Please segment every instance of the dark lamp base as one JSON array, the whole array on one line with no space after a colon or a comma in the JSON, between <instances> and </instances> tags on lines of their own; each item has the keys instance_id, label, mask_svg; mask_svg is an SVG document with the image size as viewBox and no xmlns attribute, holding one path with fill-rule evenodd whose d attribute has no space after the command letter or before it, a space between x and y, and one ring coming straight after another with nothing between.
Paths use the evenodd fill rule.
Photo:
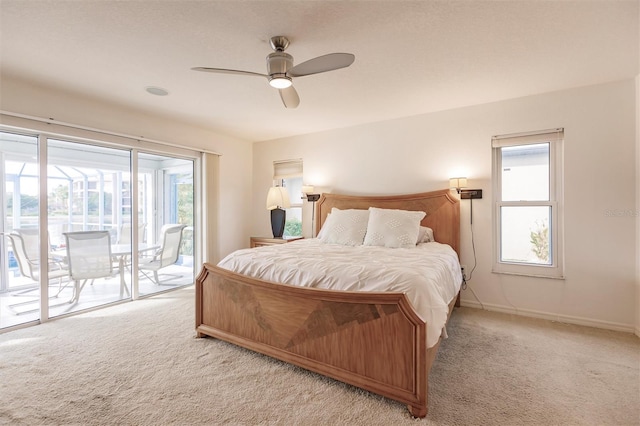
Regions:
<instances>
[{"instance_id":1,"label":"dark lamp base","mask_svg":"<svg viewBox=\"0 0 640 426\"><path fill-rule=\"evenodd\" d=\"M274 238L282 238L284 231L286 216L286 211L277 207L276 209L271 210L271 225Z\"/></svg>"}]
</instances>

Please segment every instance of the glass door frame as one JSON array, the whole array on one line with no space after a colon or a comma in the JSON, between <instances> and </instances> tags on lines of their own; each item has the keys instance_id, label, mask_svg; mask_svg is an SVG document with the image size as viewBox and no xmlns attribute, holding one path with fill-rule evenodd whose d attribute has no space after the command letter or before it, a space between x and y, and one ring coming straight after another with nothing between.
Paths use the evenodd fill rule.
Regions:
<instances>
[{"instance_id":1,"label":"glass door frame","mask_svg":"<svg viewBox=\"0 0 640 426\"><path fill-rule=\"evenodd\" d=\"M17 128L0 124L0 132L4 132L32 136L38 139L37 155L38 169L39 201L38 205L39 215L38 222L39 228L40 258L46 259L48 254L48 187L47 171L48 161L48 140L60 140L102 147L129 150L131 163L130 170L132 178L132 211L137 213L140 201L137 189L138 163L138 156L140 152L162 155L193 161L194 221L194 243L193 252L195 265L202 263L202 241L200 229L202 229L202 214L199 209L203 204L200 178L202 163L202 153L190 149L151 143L143 149L136 148L135 140L114 135L104 134L78 128L70 127L69 132L53 133L26 128ZM131 273L131 297L120 301L64 314L51 318L49 310L49 286L47 262L40 262L39 285L40 290L39 311L39 323L101 308L113 304L121 303L148 296L140 296L138 284L138 256L132 256ZM138 222L136 213L136 220L132 220L132 242L134 248L138 246ZM3 328L0 333L34 323L31 321L24 324ZM7 244L3 244L2 254L7 257ZM73 136L74 133L88 134L92 137ZM4 186L0 201L6 201ZM1 273L6 275L8 270L5 266ZM193 280L195 281L197 271L193 269ZM0 160L4 161L5 156L0 152ZM122 143L123 138L130 143ZM172 291L172 287L164 291ZM116 142L110 140L115 138ZM0 180L4 182L4 177Z\"/></svg>"}]
</instances>

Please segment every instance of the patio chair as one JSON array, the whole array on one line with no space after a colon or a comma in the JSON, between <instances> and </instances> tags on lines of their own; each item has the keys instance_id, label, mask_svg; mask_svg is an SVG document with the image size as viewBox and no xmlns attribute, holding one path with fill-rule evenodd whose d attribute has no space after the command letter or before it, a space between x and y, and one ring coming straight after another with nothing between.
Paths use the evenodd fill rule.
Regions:
<instances>
[{"instance_id":1,"label":"patio chair","mask_svg":"<svg viewBox=\"0 0 640 426\"><path fill-rule=\"evenodd\" d=\"M22 276L33 280L34 284L24 290L12 293L13 296L19 296L31 298L26 301L8 305L8 307L18 315L30 313L38 310L38 308L27 308L31 305L39 301L32 299L38 295L28 294L39 289L40 266L39 239L37 229L30 228L28 229L17 229L8 234L4 233L11 245L14 256L18 264L19 270ZM55 295L48 297L51 299L56 298L69 283L67 280L63 286L63 278L68 277L68 271L62 261L49 257L48 262L48 275L49 281L58 279L58 289Z\"/></svg>"},{"instance_id":2,"label":"patio chair","mask_svg":"<svg viewBox=\"0 0 640 426\"><path fill-rule=\"evenodd\" d=\"M131 223L127 222L128 223L123 223L120 227L117 240L117 244L131 244L132 240L131 235L132 227ZM140 244L145 242L146 232L146 223L140 223L138 229L138 243Z\"/></svg>"},{"instance_id":3,"label":"patio chair","mask_svg":"<svg viewBox=\"0 0 640 426\"><path fill-rule=\"evenodd\" d=\"M132 226L130 222L122 224L119 229L118 234L117 240L117 244L122 245L132 245ZM143 224L139 224L138 231L138 244L144 244L146 237L146 223L141 223ZM129 270L130 261L129 256L124 256L122 260L126 270Z\"/></svg>"},{"instance_id":4,"label":"patio chair","mask_svg":"<svg viewBox=\"0 0 640 426\"><path fill-rule=\"evenodd\" d=\"M178 261L180 247L182 240L182 234L186 225L178 224L169 224L163 226L160 233L160 237L159 241L161 245L159 249L151 256L143 257L139 258L138 268L145 276L153 281L158 285L167 285L160 282L158 272L159 270L174 264ZM145 271L153 271L153 278L151 278Z\"/></svg>"},{"instance_id":5,"label":"patio chair","mask_svg":"<svg viewBox=\"0 0 640 426\"><path fill-rule=\"evenodd\" d=\"M39 282L40 255L39 232L37 228L23 228L14 230L10 233L6 234L13 249L14 256L18 264L19 269L22 276L29 278L35 282ZM59 289L55 297L60 293L64 287L61 280L69 275L65 265L60 259L56 260L50 253L48 259L48 276L49 280L58 279L58 283Z\"/></svg>"},{"instance_id":6,"label":"patio chair","mask_svg":"<svg viewBox=\"0 0 640 426\"><path fill-rule=\"evenodd\" d=\"M68 267L70 280L74 282L74 293L70 303L77 303L81 292L85 285L90 279L92 281L98 278L110 278L115 275L112 260L110 235L109 231L81 231L75 232L64 233L66 243Z\"/></svg>"}]
</instances>

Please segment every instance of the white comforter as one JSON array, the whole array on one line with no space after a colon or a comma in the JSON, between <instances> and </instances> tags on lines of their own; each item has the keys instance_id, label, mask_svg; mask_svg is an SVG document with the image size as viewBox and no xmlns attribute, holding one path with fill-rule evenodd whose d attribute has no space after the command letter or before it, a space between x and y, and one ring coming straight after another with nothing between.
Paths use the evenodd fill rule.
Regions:
<instances>
[{"instance_id":1,"label":"white comforter","mask_svg":"<svg viewBox=\"0 0 640 426\"><path fill-rule=\"evenodd\" d=\"M427 324L427 346L431 347L436 344L444 328L448 314L448 305L458 293L462 280L458 256L450 246L434 242L420 244L411 249L368 246L347 246L323 243L317 239L304 239L284 244L239 250L225 257L217 266L242 274L270 281L309 287L351 291L398 292L405 293L417 312Z\"/></svg>"}]
</instances>

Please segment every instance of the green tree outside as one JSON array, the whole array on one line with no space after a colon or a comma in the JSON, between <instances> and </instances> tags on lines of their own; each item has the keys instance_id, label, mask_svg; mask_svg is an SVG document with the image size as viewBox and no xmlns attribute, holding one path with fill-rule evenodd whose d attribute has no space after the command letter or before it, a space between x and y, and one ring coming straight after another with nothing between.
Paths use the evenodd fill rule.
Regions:
<instances>
[{"instance_id":1,"label":"green tree outside","mask_svg":"<svg viewBox=\"0 0 640 426\"><path fill-rule=\"evenodd\" d=\"M302 236L302 222L296 218L288 219L285 223L284 236Z\"/></svg>"}]
</instances>

